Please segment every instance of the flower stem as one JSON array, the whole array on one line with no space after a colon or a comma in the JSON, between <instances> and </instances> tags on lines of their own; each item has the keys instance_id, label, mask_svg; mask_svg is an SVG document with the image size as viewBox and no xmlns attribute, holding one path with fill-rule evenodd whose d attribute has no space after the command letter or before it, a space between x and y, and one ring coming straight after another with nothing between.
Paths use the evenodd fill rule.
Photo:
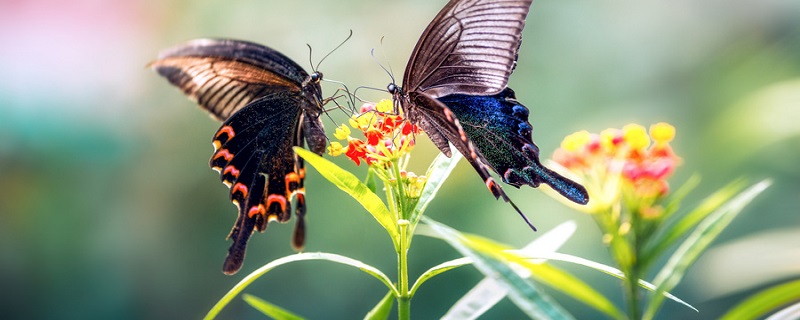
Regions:
<instances>
[{"instance_id":1,"label":"flower stem","mask_svg":"<svg viewBox=\"0 0 800 320\"><path fill-rule=\"evenodd\" d=\"M639 292L638 283L637 279L639 279L638 269L636 266L632 266L632 268L628 270L628 274L626 274L625 289L627 301L628 308L629 318L633 320L641 318L641 312L639 304Z\"/></svg>"},{"instance_id":2,"label":"flower stem","mask_svg":"<svg viewBox=\"0 0 800 320\"><path fill-rule=\"evenodd\" d=\"M398 224L400 228L400 243L398 251L398 268L399 288L400 296L397 297L398 305L398 319L405 320L410 319L410 303L411 297L408 288L408 265L407 261L408 245L408 240L407 235L409 223L407 220L400 220Z\"/></svg>"}]
</instances>

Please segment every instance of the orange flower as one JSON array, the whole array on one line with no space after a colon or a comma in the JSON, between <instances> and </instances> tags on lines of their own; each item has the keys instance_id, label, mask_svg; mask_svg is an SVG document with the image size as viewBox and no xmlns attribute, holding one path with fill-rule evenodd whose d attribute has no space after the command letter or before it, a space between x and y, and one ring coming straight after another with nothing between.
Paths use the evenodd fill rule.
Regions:
<instances>
[{"instance_id":1,"label":"orange flower","mask_svg":"<svg viewBox=\"0 0 800 320\"><path fill-rule=\"evenodd\" d=\"M392 161L409 152L414 145L414 135L421 132L418 127L406 121L399 115L387 113L393 109L391 100L383 100L377 104L366 103L360 107L361 114L352 116L349 120L350 126L363 134L363 139L352 137L350 130L345 124L336 129L334 136L338 139L347 141L348 146L342 148L340 143L336 147L333 141L328 149L330 155L336 156L343 153L358 165L364 160L368 165L379 165L386 166Z\"/></svg>"},{"instance_id":2,"label":"orange flower","mask_svg":"<svg viewBox=\"0 0 800 320\"><path fill-rule=\"evenodd\" d=\"M669 144L675 136L675 127L665 123L659 123L651 126L649 133L642 125L630 124L621 129L607 129L598 134L593 134L586 131L580 131L566 137L553 156L554 161L576 174L584 181L591 200L585 211L600 212L608 208L619 199L623 192L631 192L625 197L632 199L649 199L645 202L652 204L656 199L666 196L669 192L667 180L673 173L676 166L680 164L680 158L675 155ZM657 211L647 209L650 214Z\"/></svg>"}]
</instances>

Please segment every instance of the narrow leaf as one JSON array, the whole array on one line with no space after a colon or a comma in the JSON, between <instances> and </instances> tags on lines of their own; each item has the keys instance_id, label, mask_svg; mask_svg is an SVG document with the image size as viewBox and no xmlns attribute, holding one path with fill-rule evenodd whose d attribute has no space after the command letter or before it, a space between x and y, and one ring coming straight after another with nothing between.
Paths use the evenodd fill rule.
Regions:
<instances>
[{"instance_id":1,"label":"narrow leaf","mask_svg":"<svg viewBox=\"0 0 800 320\"><path fill-rule=\"evenodd\" d=\"M762 318L784 305L800 300L800 280L796 280L791 282L778 285L759 292L753 295L733 308L720 318L723 320L746 319L755 319ZM779 319L790 319L790 317L782 317Z\"/></svg>"},{"instance_id":2,"label":"narrow leaf","mask_svg":"<svg viewBox=\"0 0 800 320\"><path fill-rule=\"evenodd\" d=\"M771 184L767 179L754 185L741 193L708 216L702 221L692 233L677 249L656 276L653 282L657 288L655 294L647 308L644 315L644 319L652 319L663 301L663 292L670 291L679 283L688 268L741 211L748 204Z\"/></svg>"},{"instance_id":3,"label":"narrow leaf","mask_svg":"<svg viewBox=\"0 0 800 320\"><path fill-rule=\"evenodd\" d=\"M571 263L594 269L601 272L615 277L619 279L625 279L624 273L620 270L610 266L572 255L554 252L554 253L537 254L532 256L525 254L519 254L524 257L535 261L544 259ZM697 312L698 310L694 307L686 302L667 292L663 292L664 296L689 308ZM638 285L650 291L655 291L656 289L655 285L639 278Z\"/></svg>"},{"instance_id":4,"label":"narrow leaf","mask_svg":"<svg viewBox=\"0 0 800 320\"><path fill-rule=\"evenodd\" d=\"M465 244L466 239L456 231L427 217L422 218L434 230L449 244L462 254L473 259L475 267L485 275L495 280L507 289L509 297L521 310L531 318L544 319L572 319L573 317L554 301L543 293L530 281L521 277L507 264L471 248Z\"/></svg>"},{"instance_id":5,"label":"narrow leaf","mask_svg":"<svg viewBox=\"0 0 800 320\"><path fill-rule=\"evenodd\" d=\"M214 319L218 314L230 301L250 284L266 273L279 266L293 262L309 260L322 260L334 262L355 267L376 278L383 283L396 294L399 294L389 278L379 270L371 266L357 260L347 257L335 254L318 252L314 253L300 253L280 258L270 262L249 274L226 293L212 308L203 319L207 320Z\"/></svg>"},{"instance_id":6,"label":"narrow leaf","mask_svg":"<svg viewBox=\"0 0 800 320\"><path fill-rule=\"evenodd\" d=\"M242 299L246 302L251 306L266 315L274 319L289 320L302 320L303 318L288 311L270 303L262 299L252 295L244 294Z\"/></svg>"},{"instance_id":7,"label":"narrow leaf","mask_svg":"<svg viewBox=\"0 0 800 320\"><path fill-rule=\"evenodd\" d=\"M391 289L378 303L373 309L368 312L364 319L367 320L384 320L388 318L392 309L395 298L394 294Z\"/></svg>"},{"instance_id":8,"label":"narrow leaf","mask_svg":"<svg viewBox=\"0 0 800 320\"><path fill-rule=\"evenodd\" d=\"M453 148L452 157L448 157L441 153L436 157L430 166L426 174L427 181L418 201L411 216L411 226L416 226L422 216L430 201L434 199L436 194L443 183L457 165L462 156L458 151ZM414 229L410 231L409 235L413 234Z\"/></svg>"},{"instance_id":9,"label":"narrow leaf","mask_svg":"<svg viewBox=\"0 0 800 320\"><path fill-rule=\"evenodd\" d=\"M443 319L475 319L487 311L509 294L506 289L491 278L486 277L482 280L454 304L443 317ZM560 248L574 233L577 227L574 221L567 221L552 229L538 237L520 250L519 251L522 256L522 253L534 255L547 253L551 253ZM530 271L522 268L517 268L516 271L519 276L526 278L530 276Z\"/></svg>"},{"instance_id":10,"label":"narrow leaf","mask_svg":"<svg viewBox=\"0 0 800 320\"><path fill-rule=\"evenodd\" d=\"M390 212L380 198L354 175L331 162L303 148L295 147L294 151L301 157L314 167L320 174L332 183L355 199L385 228L395 242L399 235L394 216Z\"/></svg>"},{"instance_id":11,"label":"narrow leaf","mask_svg":"<svg viewBox=\"0 0 800 320\"><path fill-rule=\"evenodd\" d=\"M690 212L677 222L660 231L656 236L651 238L645 245L641 259L642 261L649 262L656 259L674 244L677 240L681 238L705 218L714 212L745 187L744 180L738 180L729 184L706 198L700 205Z\"/></svg>"},{"instance_id":12,"label":"narrow leaf","mask_svg":"<svg viewBox=\"0 0 800 320\"><path fill-rule=\"evenodd\" d=\"M364 182L368 189L374 193L376 193L377 187L376 175L373 169L370 168L368 171L367 178L366 176L365 182Z\"/></svg>"},{"instance_id":13,"label":"narrow leaf","mask_svg":"<svg viewBox=\"0 0 800 320\"><path fill-rule=\"evenodd\" d=\"M410 296L413 297L415 293L424 282L435 276L445 272L465 265L472 264L472 258L463 257L456 259L452 260L442 263L431 268L424 272L416 281L413 285L410 290Z\"/></svg>"},{"instance_id":14,"label":"narrow leaf","mask_svg":"<svg viewBox=\"0 0 800 320\"><path fill-rule=\"evenodd\" d=\"M468 240L467 245L476 250L499 258L502 260L516 264L530 271L530 276L537 281L561 292L613 318L620 319L625 318L624 314L612 303L601 294L576 277L551 265L540 263L544 261L538 261L534 263L527 259L516 254L511 250L507 250L507 247L477 236L465 235L465 238Z\"/></svg>"}]
</instances>

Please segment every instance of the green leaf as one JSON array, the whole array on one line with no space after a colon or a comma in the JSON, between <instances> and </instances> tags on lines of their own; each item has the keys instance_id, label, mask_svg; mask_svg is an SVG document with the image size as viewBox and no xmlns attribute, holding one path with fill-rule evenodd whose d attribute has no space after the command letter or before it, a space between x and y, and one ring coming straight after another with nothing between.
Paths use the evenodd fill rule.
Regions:
<instances>
[{"instance_id":1,"label":"green leaf","mask_svg":"<svg viewBox=\"0 0 800 320\"><path fill-rule=\"evenodd\" d=\"M378 303L373 309L368 312L364 319L367 320L384 320L388 318L392 309L395 297L391 289Z\"/></svg>"},{"instance_id":2,"label":"green leaf","mask_svg":"<svg viewBox=\"0 0 800 320\"><path fill-rule=\"evenodd\" d=\"M653 297L644 314L644 319L652 319L663 301L663 292L671 291L680 281L688 268L743 209L748 204L772 183L768 180L764 180L748 188L707 216L673 254L656 276L653 282L657 288Z\"/></svg>"},{"instance_id":3,"label":"green leaf","mask_svg":"<svg viewBox=\"0 0 800 320\"><path fill-rule=\"evenodd\" d=\"M663 215L660 219L666 220L667 219L680 208L680 205L687 195L698 186L701 179L698 175L692 175L682 186L675 190L669 198L668 202L664 205L664 211Z\"/></svg>"},{"instance_id":4,"label":"green leaf","mask_svg":"<svg viewBox=\"0 0 800 320\"><path fill-rule=\"evenodd\" d=\"M249 274L226 293L212 308L203 319L207 320L214 319L218 314L230 301L250 284L266 273L279 266L293 262L311 260L324 260L351 266L357 268L378 279L397 295L399 294L389 278L379 270L360 261L347 257L335 254L318 252L316 253L300 253L280 258L270 262Z\"/></svg>"},{"instance_id":5,"label":"green leaf","mask_svg":"<svg viewBox=\"0 0 800 320\"><path fill-rule=\"evenodd\" d=\"M762 318L782 306L800 300L800 280L796 280L791 282L777 285L759 292L753 295L733 308L719 319L723 320L748 319L757 319ZM780 317L780 319L788 319L791 317Z\"/></svg>"},{"instance_id":6,"label":"green leaf","mask_svg":"<svg viewBox=\"0 0 800 320\"><path fill-rule=\"evenodd\" d=\"M462 156L457 150L452 149L452 157L448 157L441 153L436 157L430 166L426 174L427 181L418 201L412 213L410 221L412 226L416 226L422 216L430 201L434 199L436 194L441 186L456 166ZM414 230L410 230L409 236L413 235Z\"/></svg>"},{"instance_id":7,"label":"green leaf","mask_svg":"<svg viewBox=\"0 0 800 320\"><path fill-rule=\"evenodd\" d=\"M364 182L368 189L374 193L376 193L377 187L376 175L373 169L371 167L368 171L368 174Z\"/></svg>"},{"instance_id":8,"label":"green leaf","mask_svg":"<svg viewBox=\"0 0 800 320\"><path fill-rule=\"evenodd\" d=\"M473 319L478 317L487 311L497 303L507 296L509 290L507 290L491 278L486 277L475 286L465 295L454 304L443 317L443 319ZM573 235L577 227L574 221L567 221L543 234L518 251L533 255L547 253L551 253L558 249ZM526 270L515 270L521 277L525 278L529 276L530 272ZM472 260L467 260L469 264Z\"/></svg>"},{"instance_id":9,"label":"green leaf","mask_svg":"<svg viewBox=\"0 0 800 320\"><path fill-rule=\"evenodd\" d=\"M641 261L648 263L655 260L668 249L678 240L704 219L724 204L745 187L744 180L738 180L729 184L708 197L697 207L676 223L664 229L646 243L642 252Z\"/></svg>"},{"instance_id":10,"label":"green leaf","mask_svg":"<svg viewBox=\"0 0 800 320\"><path fill-rule=\"evenodd\" d=\"M579 279L570 274L551 265L540 263L544 261L536 261L539 263L534 263L501 245L487 239L471 235L464 235L468 241L467 245L476 250L497 257L502 260L516 264L528 270L531 277L537 281L561 292L613 318L620 319L626 318L624 314L612 303L601 294Z\"/></svg>"},{"instance_id":11,"label":"green leaf","mask_svg":"<svg viewBox=\"0 0 800 320\"><path fill-rule=\"evenodd\" d=\"M458 232L427 217L421 218L449 244L462 254L473 259L474 266L485 275L495 280L507 289L509 297L521 310L531 318L544 319L572 319L573 317L554 301L543 293L530 281L521 277L506 263L468 246L468 240Z\"/></svg>"},{"instance_id":12,"label":"green leaf","mask_svg":"<svg viewBox=\"0 0 800 320\"><path fill-rule=\"evenodd\" d=\"M537 254L533 257L521 253L519 254L529 259L544 259L571 263L594 269L604 273L615 277L619 279L625 279L624 273L620 270L610 266L586 259L567 254L559 253L541 253ZM681 304L695 311L699 311L696 308L686 302L667 292L664 292L663 295L668 298ZM639 286L650 291L656 291L656 286L639 278L638 283Z\"/></svg>"},{"instance_id":13,"label":"green leaf","mask_svg":"<svg viewBox=\"0 0 800 320\"><path fill-rule=\"evenodd\" d=\"M243 294L243 298L249 305L258 310L264 314L274 319L281 320L302 320L303 318L268 302L255 296L247 294Z\"/></svg>"},{"instance_id":14,"label":"green leaf","mask_svg":"<svg viewBox=\"0 0 800 320\"><path fill-rule=\"evenodd\" d=\"M431 268L424 272L416 281L412 286L409 292L411 297L413 297L415 293L424 282L435 276L445 272L465 265L472 264L472 259L470 258L464 257L452 260L442 263Z\"/></svg>"},{"instance_id":15,"label":"green leaf","mask_svg":"<svg viewBox=\"0 0 800 320\"><path fill-rule=\"evenodd\" d=\"M343 169L331 162L309 151L299 147L294 147L294 151L301 157L314 167L321 175L355 199L386 229L396 246L399 233L396 224L396 220L378 196L373 192L353 174Z\"/></svg>"}]
</instances>

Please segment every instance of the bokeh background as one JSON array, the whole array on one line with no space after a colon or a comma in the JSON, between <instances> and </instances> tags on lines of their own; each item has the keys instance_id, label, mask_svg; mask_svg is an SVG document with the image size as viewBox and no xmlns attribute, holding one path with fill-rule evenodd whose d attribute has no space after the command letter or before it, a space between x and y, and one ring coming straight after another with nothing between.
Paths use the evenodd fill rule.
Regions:
<instances>
[{"instance_id":1,"label":"bokeh background","mask_svg":"<svg viewBox=\"0 0 800 320\"><path fill-rule=\"evenodd\" d=\"M357 86L385 87L390 79L369 54L374 47L377 59L391 66L398 78L421 31L444 4L445 0L259 1L182 0L104 1L97 0L39 1L2 0L0 8L0 319L161 319L201 317L230 288L246 274L271 260L293 253L289 245L291 225L271 225L266 233L253 236L244 268L237 276L226 276L219 272L229 243L224 240L236 216L216 173L206 166L217 124L146 66L160 50L195 37L228 37L269 44L309 69L307 43L313 45L315 62L353 31L355 36L320 66L326 77ZM678 127L674 147L684 161L671 183L678 186L695 172L704 179L687 201L691 205L735 178L774 179L775 184L740 215L673 293L701 309L699 314L668 301L661 318L714 318L757 289L800 276L800 2L792 0L633 1L536 1L527 22L518 66L510 81L520 100L531 109L534 137L546 158L566 135L579 130L597 131L634 122L647 126L663 120ZM361 318L385 293L384 287L365 274L331 263L309 262L276 269L245 291L310 318ZM395 274L395 259L389 239L366 213L352 200L311 170L308 178L309 228L308 250L345 254ZM460 164L427 214L456 228L513 245L523 245L536 237L508 206L493 200L467 163ZM567 208L537 190L505 188L543 231L569 219L579 222L578 234L562 249L566 252L612 265L591 218ZM413 300L412 311L417 318L437 318L482 277L469 266L430 280ZM410 254L412 278L434 265L458 255L436 239L417 238ZM619 282L593 271L565 266L621 304ZM256 318L260 315L238 298L221 313L224 319ZM422 172L436 151L426 139L416 151L415 171ZM522 318L513 304L503 300L486 318ZM595 313L556 294L557 298L579 318L592 318ZM364 170L340 158L333 161L364 175ZM389 98L385 93L362 91L369 99ZM331 114L339 122L345 117L338 111Z\"/></svg>"}]
</instances>

